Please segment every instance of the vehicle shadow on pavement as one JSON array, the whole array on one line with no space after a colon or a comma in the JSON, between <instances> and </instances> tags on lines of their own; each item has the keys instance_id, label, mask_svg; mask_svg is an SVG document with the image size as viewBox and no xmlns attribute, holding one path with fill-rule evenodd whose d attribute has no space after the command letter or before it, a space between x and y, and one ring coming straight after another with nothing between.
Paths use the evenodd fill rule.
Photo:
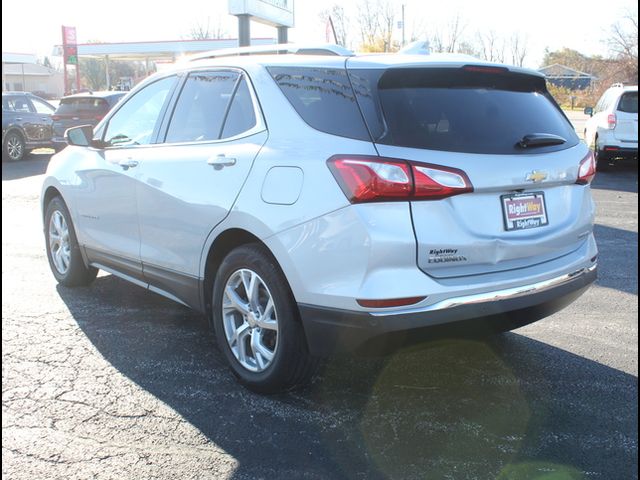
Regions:
<instances>
[{"instance_id":1,"label":"vehicle shadow on pavement","mask_svg":"<svg viewBox=\"0 0 640 480\"><path fill-rule=\"evenodd\" d=\"M456 340L439 341L383 358L340 358L329 360L319 378L303 390L272 396L260 396L241 387L228 371L201 315L111 276L101 276L91 288L69 289L59 286L58 291L82 331L106 360L125 376L176 411L218 447L234 457L239 464L232 479L265 478L367 478L533 478L543 474L564 480L587 477L583 472L592 472L598 478L634 478L637 464L637 377L512 332L484 341Z\"/></svg>"},{"instance_id":2,"label":"vehicle shadow on pavement","mask_svg":"<svg viewBox=\"0 0 640 480\"><path fill-rule=\"evenodd\" d=\"M610 170L597 173L593 182L591 188L596 189L618 191L633 193L638 193L638 165L621 164L610 167Z\"/></svg>"},{"instance_id":3,"label":"vehicle shadow on pavement","mask_svg":"<svg viewBox=\"0 0 640 480\"><path fill-rule=\"evenodd\" d=\"M37 154L29 154L22 160L18 162L2 162L2 181L14 180L44 174L47 168L48 163L52 155L39 153Z\"/></svg>"},{"instance_id":4,"label":"vehicle shadow on pavement","mask_svg":"<svg viewBox=\"0 0 640 480\"><path fill-rule=\"evenodd\" d=\"M598 278L596 283L601 286L636 295L638 294L637 272L638 264L638 236L637 232L596 224L594 228L594 233L598 247Z\"/></svg>"}]
</instances>

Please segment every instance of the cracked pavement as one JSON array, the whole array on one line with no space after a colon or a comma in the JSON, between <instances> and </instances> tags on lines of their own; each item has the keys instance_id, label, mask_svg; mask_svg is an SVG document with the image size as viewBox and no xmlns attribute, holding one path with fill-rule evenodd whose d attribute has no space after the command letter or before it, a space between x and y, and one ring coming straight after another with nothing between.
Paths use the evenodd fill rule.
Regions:
<instances>
[{"instance_id":1,"label":"cracked pavement","mask_svg":"<svg viewBox=\"0 0 640 480\"><path fill-rule=\"evenodd\" d=\"M593 479L638 478L637 332L637 169L620 169L598 175L593 190L598 208L596 234L601 252L599 282L567 309L525 328L485 341L440 341L383 358L345 358L330 360L321 376L307 389L277 396L258 396L239 386L224 365L201 315L103 272L91 287L71 289L57 286L47 264L38 203L40 187L49 156L40 152L19 163L2 164L2 476L8 479L164 479L249 478L352 479L403 478L455 479L528 478Z\"/></svg>"}]
</instances>

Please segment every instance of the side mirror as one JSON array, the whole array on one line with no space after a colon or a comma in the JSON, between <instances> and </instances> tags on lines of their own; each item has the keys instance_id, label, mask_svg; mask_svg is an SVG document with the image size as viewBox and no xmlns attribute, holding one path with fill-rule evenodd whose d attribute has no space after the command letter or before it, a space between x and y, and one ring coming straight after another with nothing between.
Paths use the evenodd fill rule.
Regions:
<instances>
[{"instance_id":1,"label":"side mirror","mask_svg":"<svg viewBox=\"0 0 640 480\"><path fill-rule=\"evenodd\" d=\"M585 115L593 116L593 107L585 107L583 112L584 112Z\"/></svg>"},{"instance_id":2,"label":"side mirror","mask_svg":"<svg viewBox=\"0 0 640 480\"><path fill-rule=\"evenodd\" d=\"M84 126L79 126L68 129L65 133L65 139L69 145L78 146L85 146L83 147L93 146L93 126L89 125L82 125Z\"/></svg>"}]
</instances>

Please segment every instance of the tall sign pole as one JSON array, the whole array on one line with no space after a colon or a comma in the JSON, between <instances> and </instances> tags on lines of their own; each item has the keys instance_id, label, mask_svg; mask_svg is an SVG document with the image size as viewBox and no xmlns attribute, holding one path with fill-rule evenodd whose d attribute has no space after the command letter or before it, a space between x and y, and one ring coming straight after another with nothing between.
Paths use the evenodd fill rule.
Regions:
<instances>
[{"instance_id":1,"label":"tall sign pole","mask_svg":"<svg viewBox=\"0 0 640 480\"><path fill-rule=\"evenodd\" d=\"M80 90L80 77L77 50L77 39L75 27L62 26L63 50L64 78L65 94L69 91L68 87L67 70L68 72L67 65L75 65L76 73L76 90Z\"/></svg>"}]
</instances>

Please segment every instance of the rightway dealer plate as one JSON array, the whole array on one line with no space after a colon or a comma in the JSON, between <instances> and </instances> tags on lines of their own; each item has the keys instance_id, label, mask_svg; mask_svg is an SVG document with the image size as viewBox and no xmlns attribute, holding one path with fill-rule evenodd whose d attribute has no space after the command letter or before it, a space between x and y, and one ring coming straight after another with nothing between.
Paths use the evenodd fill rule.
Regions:
<instances>
[{"instance_id":1,"label":"rightway dealer plate","mask_svg":"<svg viewBox=\"0 0 640 480\"><path fill-rule=\"evenodd\" d=\"M502 195L501 197L504 224L507 231L529 229L543 226L548 224L548 221L544 196L544 192L530 192L532 193Z\"/></svg>"}]
</instances>

